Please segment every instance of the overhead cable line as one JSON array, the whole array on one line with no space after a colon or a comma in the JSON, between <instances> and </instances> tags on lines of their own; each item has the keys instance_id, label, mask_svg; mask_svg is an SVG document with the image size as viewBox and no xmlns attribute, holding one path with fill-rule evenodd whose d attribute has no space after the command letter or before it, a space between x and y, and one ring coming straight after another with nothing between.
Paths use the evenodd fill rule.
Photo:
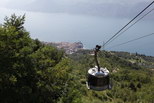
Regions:
<instances>
[{"instance_id":1,"label":"overhead cable line","mask_svg":"<svg viewBox=\"0 0 154 103\"><path fill-rule=\"evenodd\" d=\"M154 33L150 33L152 34L145 35L141 37L134 39L128 41L120 44L115 45L111 47L108 48L113 48L119 46L132 42L133 42L140 39L153 35L154 35Z\"/></svg>"},{"instance_id":2,"label":"overhead cable line","mask_svg":"<svg viewBox=\"0 0 154 103\"><path fill-rule=\"evenodd\" d=\"M154 1L153 1L145 8L138 14L130 21L117 32L106 42L103 44L103 47L108 43L117 35L124 29L132 22L139 16L147 9L154 3Z\"/></svg>"},{"instance_id":3,"label":"overhead cable line","mask_svg":"<svg viewBox=\"0 0 154 103\"><path fill-rule=\"evenodd\" d=\"M115 40L117 38L129 29L142 19L154 10L154 8L152 9L140 18L135 22L132 24L127 28L119 34L109 42L108 43L108 44Z\"/></svg>"}]
</instances>

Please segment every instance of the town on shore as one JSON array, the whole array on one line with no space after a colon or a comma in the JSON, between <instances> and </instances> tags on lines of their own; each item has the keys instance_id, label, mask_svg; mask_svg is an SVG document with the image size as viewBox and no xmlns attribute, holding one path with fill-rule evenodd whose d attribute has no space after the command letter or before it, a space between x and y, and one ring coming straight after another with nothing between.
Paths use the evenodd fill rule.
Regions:
<instances>
[{"instance_id":1,"label":"town on shore","mask_svg":"<svg viewBox=\"0 0 154 103\"><path fill-rule=\"evenodd\" d=\"M74 53L79 50L83 49L83 43L81 42L76 42L72 43L68 42L58 42L60 43L56 42L58 43L54 42L42 42L43 44L57 47L59 49L60 49L64 50L67 54L71 54Z\"/></svg>"}]
</instances>

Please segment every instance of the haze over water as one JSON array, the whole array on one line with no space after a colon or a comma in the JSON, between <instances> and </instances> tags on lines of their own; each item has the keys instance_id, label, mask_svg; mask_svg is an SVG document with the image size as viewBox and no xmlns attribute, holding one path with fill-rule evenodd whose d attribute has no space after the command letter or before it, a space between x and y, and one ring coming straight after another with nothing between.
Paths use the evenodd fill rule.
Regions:
<instances>
[{"instance_id":1,"label":"haze over water","mask_svg":"<svg viewBox=\"0 0 154 103\"><path fill-rule=\"evenodd\" d=\"M35 39L36 38L37 38L42 41L53 42L77 42L81 41L84 45L85 48L92 49L98 44L99 45L103 45L103 42L105 42L111 37L127 23L137 14L135 13L131 15L125 15L131 17L111 16L100 16L96 13L98 12L91 11L95 13L93 14L84 15L81 11L81 13L59 12L40 12L39 10L34 12L30 10L27 11L26 9L20 10L16 8L15 9L11 9L3 8L4 7L0 8L1 15L0 16L0 23L3 23L3 20L5 16L9 16L14 13L17 15L22 15L26 12L26 17L25 26L26 30L30 32L30 36ZM117 44L121 43L152 33L154 33L154 10L153 12L136 24L131 28L112 42L108 45L106 46L106 50L126 51L135 53L136 52L143 54L150 55L154 56L154 35L129 43L128 44L117 47L111 47ZM141 9L140 9L136 12L138 13ZM121 12L120 10L118 13Z\"/></svg>"},{"instance_id":2,"label":"haze over water","mask_svg":"<svg viewBox=\"0 0 154 103\"><path fill-rule=\"evenodd\" d=\"M91 49L95 47L95 45L103 45L103 42L105 42L127 23L128 23L129 19L108 18L99 17L93 16L71 15L67 14L46 14L47 16L42 16L40 15L45 15L43 14L38 14L38 16L44 17L34 21L38 24L36 25L32 25L28 22L26 24L26 28L31 31L31 34L32 38L38 38L43 41L54 42L68 41L69 42L76 42L81 41L84 45L85 48L87 48ZM118 47L110 48L111 47L117 44L125 42L154 32L153 30L154 24L154 20L153 22L146 20L142 20L116 39L112 42L105 48L108 50L112 50L133 52L137 52L149 55L154 55L154 45L153 47L154 41L154 35L124 45ZM46 27L43 31L42 26ZM27 20L27 21L31 21L29 20L31 19ZM43 21L40 20L43 19ZM56 22L59 21L61 22ZM148 27L150 28L145 28Z\"/></svg>"}]
</instances>

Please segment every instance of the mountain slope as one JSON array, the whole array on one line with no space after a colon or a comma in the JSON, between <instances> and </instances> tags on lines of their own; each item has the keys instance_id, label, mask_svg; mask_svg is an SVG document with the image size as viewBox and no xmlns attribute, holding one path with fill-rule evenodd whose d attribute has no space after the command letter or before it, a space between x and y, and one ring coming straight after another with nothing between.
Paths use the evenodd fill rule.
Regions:
<instances>
[{"instance_id":1,"label":"mountain slope","mask_svg":"<svg viewBox=\"0 0 154 103\"><path fill-rule=\"evenodd\" d=\"M91 90L87 90L86 85L85 87L86 75L87 70L95 65L94 59L92 55L88 55L93 51L87 50L83 50L68 56L73 60L74 71L74 75L76 75L81 83L81 87L82 101L85 103L103 103L101 102L108 103L140 103L138 102L153 103L154 101L154 91L153 93L154 87L154 81L153 83L154 77L154 72L150 69L145 68L145 66L140 65L137 63L133 63L129 60L121 56L122 57L116 56L118 55L114 52L108 52L104 51L100 52L99 56L98 60L99 59L101 67L106 67L109 69L110 73L111 83L112 81L113 86L111 90L107 90L99 92ZM127 56L131 59L134 60L134 56ZM147 63L150 61L143 60L147 62Z\"/></svg>"}]
</instances>

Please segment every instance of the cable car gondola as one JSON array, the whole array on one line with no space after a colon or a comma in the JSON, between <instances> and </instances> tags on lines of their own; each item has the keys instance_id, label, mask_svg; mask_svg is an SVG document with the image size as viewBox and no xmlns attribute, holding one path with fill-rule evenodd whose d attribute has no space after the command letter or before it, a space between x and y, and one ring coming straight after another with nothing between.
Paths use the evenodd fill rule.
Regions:
<instances>
[{"instance_id":1,"label":"cable car gondola","mask_svg":"<svg viewBox=\"0 0 154 103\"><path fill-rule=\"evenodd\" d=\"M88 89L99 90L99 91L107 89L111 89L109 77L109 71L105 68L100 68L99 65L97 58L97 53L101 47L102 46L96 45L95 52L95 59L97 66L93 67L95 68L91 68L88 70L87 83L86 81L87 87ZM151 12L153 11L153 9L151 10L140 18L134 23L127 28L126 27L130 24L139 16L154 3L154 1L153 1L147 6L132 19L117 32L108 40L103 45L103 47L110 43L115 39L122 34L131 27L147 15ZM122 44L127 44L126 43L134 41L142 38L145 37L152 35L153 35L153 33L133 40L128 41L128 42ZM119 45L123 45L121 44L119 44Z\"/></svg>"},{"instance_id":2,"label":"cable car gondola","mask_svg":"<svg viewBox=\"0 0 154 103\"><path fill-rule=\"evenodd\" d=\"M109 77L109 71L105 68L100 68L97 58L97 52L100 50L101 46L96 45L95 52L95 56L94 54L95 58L95 59L97 66L93 67L95 68L90 68L88 71L87 80L86 84L88 89L90 89L98 91L106 90L107 89L111 89Z\"/></svg>"}]
</instances>

